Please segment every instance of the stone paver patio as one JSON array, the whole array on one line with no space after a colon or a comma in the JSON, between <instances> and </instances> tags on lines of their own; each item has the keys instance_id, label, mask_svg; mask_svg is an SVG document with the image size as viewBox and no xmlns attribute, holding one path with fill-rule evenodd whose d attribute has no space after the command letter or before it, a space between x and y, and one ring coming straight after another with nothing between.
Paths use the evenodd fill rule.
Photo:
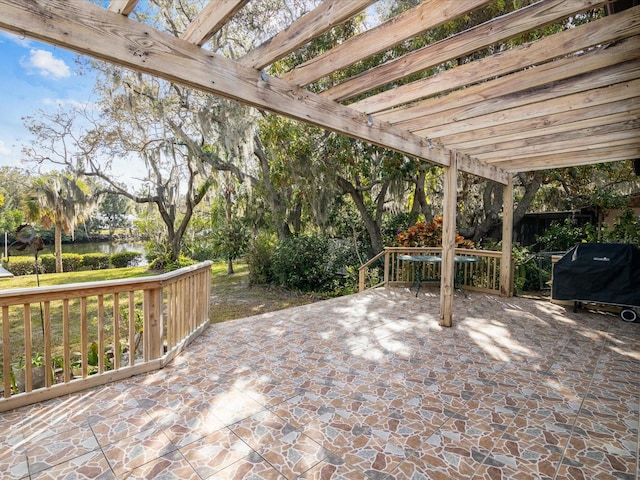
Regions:
<instances>
[{"instance_id":1,"label":"stone paver patio","mask_svg":"<svg viewBox=\"0 0 640 480\"><path fill-rule=\"evenodd\" d=\"M572 311L545 301L470 293L468 299L456 293L453 329L437 326L439 291L426 289L417 298L406 289L380 289L212 326L164 370L21 409L0 414L0 479L44 478L309 479L410 480L431 479L637 479L640 409L640 324L627 324L612 315Z\"/></svg>"}]
</instances>

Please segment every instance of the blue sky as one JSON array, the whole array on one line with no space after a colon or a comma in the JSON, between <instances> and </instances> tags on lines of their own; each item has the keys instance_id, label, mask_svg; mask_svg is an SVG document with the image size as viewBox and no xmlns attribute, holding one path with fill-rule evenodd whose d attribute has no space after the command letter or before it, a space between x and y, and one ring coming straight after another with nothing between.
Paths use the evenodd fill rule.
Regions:
<instances>
[{"instance_id":1,"label":"blue sky","mask_svg":"<svg viewBox=\"0 0 640 480\"><path fill-rule=\"evenodd\" d=\"M75 54L61 48L22 38L6 32L0 31L0 135L0 166L13 166L26 167L21 162L21 149L23 144L28 144L30 137L20 117L36 115L39 109L55 112L59 104L79 103L83 104L89 101L94 80L88 75L81 76L76 73Z\"/></svg>"}]
</instances>

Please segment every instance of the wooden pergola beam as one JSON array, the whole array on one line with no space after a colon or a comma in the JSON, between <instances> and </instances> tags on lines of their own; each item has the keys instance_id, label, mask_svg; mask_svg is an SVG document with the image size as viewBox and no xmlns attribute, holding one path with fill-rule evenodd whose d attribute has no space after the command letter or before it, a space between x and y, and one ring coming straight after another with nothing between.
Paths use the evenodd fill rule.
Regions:
<instances>
[{"instance_id":1,"label":"wooden pergola beam","mask_svg":"<svg viewBox=\"0 0 640 480\"><path fill-rule=\"evenodd\" d=\"M493 102L501 104L494 111L505 103L507 107L537 101L541 97L545 100L548 96L542 89L538 95L533 90L553 83L554 88L549 97L576 92L566 91L565 85L575 84L578 92L605 85L610 81L610 72L602 69L610 68L614 70L627 67L623 65L627 61L640 59L640 36L634 36L607 48L595 49L581 55L564 58L504 76L465 88L440 97L428 99L408 106L377 113L375 117L393 124L406 125L410 130L412 125L419 124L424 116L448 111L477 110L477 106ZM597 76L601 83L591 85L587 82L580 82L579 75ZM525 93L531 91L524 99L520 93ZM455 112L456 118L460 118Z\"/></svg>"},{"instance_id":2,"label":"wooden pergola beam","mask_svg":"<svg viewBox=\"0 0 640 480\"><path fill-rule=\"evenodd\" d=\"M139 0L112 0L108 7L109 10L118 13L122 15L128 16L135 8Z\"/></svg>"},{"instance_id":3,"label":"wooden pergola beam","mask_svg":"<svg viewBox=\"0 0 640 480\"><path fill-rule=\"evenodd\" d=\"M334 100L342 101L435 66L455 58L461 57L494 44L555 22L574 14L604 5L607 1L597 0L544 0L490 21L449 38L415 51L371 69L321 93Z\"/></svg>"},{"instance_id":4,"label":"wooden pergola beam","mask_svg":"<svg viewBox=\"0 0 640 480\"><path fill-rule=\"evenodd\" d=\"M534 156L515 160L510 160L504 163L504 168L513 173L570 167L626 160L640 158L640 144L636 143L613 147L608 145L597 149L582 149L578 152L573 151L564 153Z\"/></svg>"},{"instance_id":5,"label":"wooden pergola beam","mask_svg":"<svg viewBox=\"0 0 640 480\"><path fill-rule=\"evenodd\" d=\"M617 41L627 37L640 34L640 6L622 13L585 24L497 54L467 63L424 79L400 86L350 104L351 107L369 114L372 114L428 97L440 95L456 89L481 82L501 75L505 75L588 49L598 45L602 45Z\"/></svg>"},{"instance_id":6,"label":"wooden pergola beam","mask_svg":"<svg viewBox=\"0 0 640 480\"><path fill-rule=\"evenodd\" d=\"M415 7L380 25L347 40L343 43L320 55L296 67L282 77L291 83L302 86L306 85L339 70L350 66L368 56L387 50L403 41L456 18L472 10L488 3L493 0L466 0L462 2L452 2L448 0L426 0ZM342 0L346 4L350 3Z\"/></svg>"},{"instance_id":7,"label":"wooden pergola beam","mask_svg":"<svg viewBox=\"0 0 640 480\"><path fill-rule=\"evenodd\" d=\"M548 126L542 125L533 129L526 136L521 129L516 133L502 135L500 130L489 131L482 137L466 142L457 142L454 136L452 141L461 152L478 154L490 152L496 152L504 149L515 148L529 145L535 142L540 144L566 140L574 138L584 138L603 133L636 128L640 128L640 109L629 109L623 102L619 102L623 109L621 113L613 113L568 123L555 123Z\"/></svg>"},{"instance_id":8,"label":"wooden pergola beam","mask_svg":"<svg viewBox=\"0 0 640 480\"><path fill-rule=\"evenodd\" d=\"M628 98L626 95L623 99L581 108L577 110L569 110L546 114L536 117L526 118L496 125L483 125L478 128L464 131L454 132L439 139L445 144L453 144L458 146L462 149L472 148L476 145L481 146L494 141L498 143L511 140L532 138L539 134L544 134L569 131L575 128L583 128L601 124L601 118L607 118L611 115L621 115L622 121L629 120L629 115L640 107L640 98L636 97ZM611 120L603 120L606 124Z\"/></svg>"},{"instance_id":9,"label":"wooden pergola beam","mask_svg":"<svg viewBox=\"0 0 640 480\"><path fill-rule=\"evenodd\" d=\"M185 41L198 45L202 45L224 26L227 21L249 2L249 0L218 0L214 1L209 1L199 13L186 28L181 37Z\"/></svg>"},{"instance_id":10,"label":"wooden pergola beam","mask_svg":"<svg viewBox=\"0 0 640 480\"><path fill-rule=\"evenodd\" d=\"M476 118L496 114L500 112L508 112L533 106L539 107L553 104L564 105L568 97L578 97L600 89L604 90L636 79L640 70L640 59L619 63L594 71L585 74L542 86L523 95L517 91L499 96L491 96L485 100L467 104L463 98L458 106L454 102L454 106L445 110L436 109L427 119L424 114L408 120L389 122L394 125L413 131L434 128L447 124L462 122ZM628 92L627 96L634 96L637 92ZM438 105L444 109L447 105ZM635 53L640 58L639 50Z\"/></svg>"},{"instance_id":11,"label":"wooden pergola beam","mask_svg":"<svg viewBox=\"0 0 640 480\"><path fill-rule=\"evenodd\" d=\"M507 160L514 161L520 158L531 158L537 155L549 155L560 154L568 152L579 152L584 148L585 136L576 136L573 138L562 140L556 140L552 144L531 142L529 145L500 150L496 152L490 152L476 155L478 159L491 163ZM640 137L640 131L637 125L630 124L627 129L620 129L598 134L594 133L589 136L589 147L598 148L608 145L615 146L627 144Z\"/></svg>"},{"instance_id":12,"label":"wooden pergola beam","mask_svg":"<svg viewBox=\"0 0 640 480\"><path fill-rule=\"evenodd\" d=\"M519 106L475 116L470 111L463 114L471 114L470 118L461 119L451 123L446 123L426 128L419 128L413 132L433 138L438 138L443 136L492 126L496 126L526 119L532 119L556 113L572 112L576 120L580 120L580 109L600 105L604 106L609 103L627 100L631 102L637 94L636 93L640 87L640 79L609 85L559 97L552 92L548 92L548 100Z\"/></svg>"},{"instance_id":13,"label":"wooden pergola beam","mask_svg":"<svg viewBox=\"0 0 640 480\"><path fill-rule=\"evenodd\" d=\"M321 5L304 15L288 27L258 47L250 51L238 60L243 64L249 67L260 69L287 55L305 44L321 35L336 25L344 22L364 9L376 0L325 0Z\"/></svg>"},{"instance_id":14,"label":"wooden pergola beam","mask_svg":"<svg viewBox=\"0 0 640 480\"><path fill-rule=\"evenodd\" d=\"M3 14L0 18L0 28L50 43L121 66L270 111L440 165L449 166L450 151L436 143L368 117L364 114L302 89L277 78L265 77L255 70L140 23L87 2L68 2L64 0L0 0ZM481 162L474 162L474 175L482 171L486 177L503 184L508 174L492 166L483 166Z\"/></svg>"}]
</instances>

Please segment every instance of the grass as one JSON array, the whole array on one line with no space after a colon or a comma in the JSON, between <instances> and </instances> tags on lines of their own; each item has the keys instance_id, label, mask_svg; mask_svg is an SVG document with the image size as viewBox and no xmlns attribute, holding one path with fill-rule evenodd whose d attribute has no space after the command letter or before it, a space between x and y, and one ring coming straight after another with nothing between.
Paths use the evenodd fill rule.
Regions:
<instances>
[{"instance_id":1,"label":"grass","mask_svg":"<svg viewBox=\"0 0 640 480\"><path fill-rule=\"evenodd\" d=\"M234 264L234 274L227 274L226 262L213 264L212 269L211 312L210 317L212 322L217 323L235 319L312 303L323 298L317 295L294 292L273 286L263 285L250 285L248 267L243 263Z\"/></svg>"}]
</instances>

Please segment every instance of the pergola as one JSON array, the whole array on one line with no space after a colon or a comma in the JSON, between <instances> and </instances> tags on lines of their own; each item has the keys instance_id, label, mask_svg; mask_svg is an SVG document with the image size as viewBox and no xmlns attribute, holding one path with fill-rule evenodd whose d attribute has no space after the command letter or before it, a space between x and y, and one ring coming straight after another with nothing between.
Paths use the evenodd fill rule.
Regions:
<instances>
[{"instance_id":1,"label":"pergola","mask_svg":"<svg viewBox=\"0 0 640 480\"><path fill-rule=\"evenodd\" d=\"M431 162L444 168L443 234L440 324L450 326L452 322L457 172L467 172L504 185L501 291L509 295L514 173L640 158L640 8L638 0L544 0L381 64L315 94L305 86L486 5L494 0L425 0L412 9L355 37L277 77L267 75L263 69L367 8L375 0L327 0L236 61L209 51L204 44L251 0L210 0L178 38L129 18L139 0L113 0L107 9L85 0L0 0L0 28L5 30L276 113ZM537 29L598 8L606 8L606 17L465 64L455 60ZM440 73L402 84L404 78L441 65Z\"/></svg>"}]
</instances>

